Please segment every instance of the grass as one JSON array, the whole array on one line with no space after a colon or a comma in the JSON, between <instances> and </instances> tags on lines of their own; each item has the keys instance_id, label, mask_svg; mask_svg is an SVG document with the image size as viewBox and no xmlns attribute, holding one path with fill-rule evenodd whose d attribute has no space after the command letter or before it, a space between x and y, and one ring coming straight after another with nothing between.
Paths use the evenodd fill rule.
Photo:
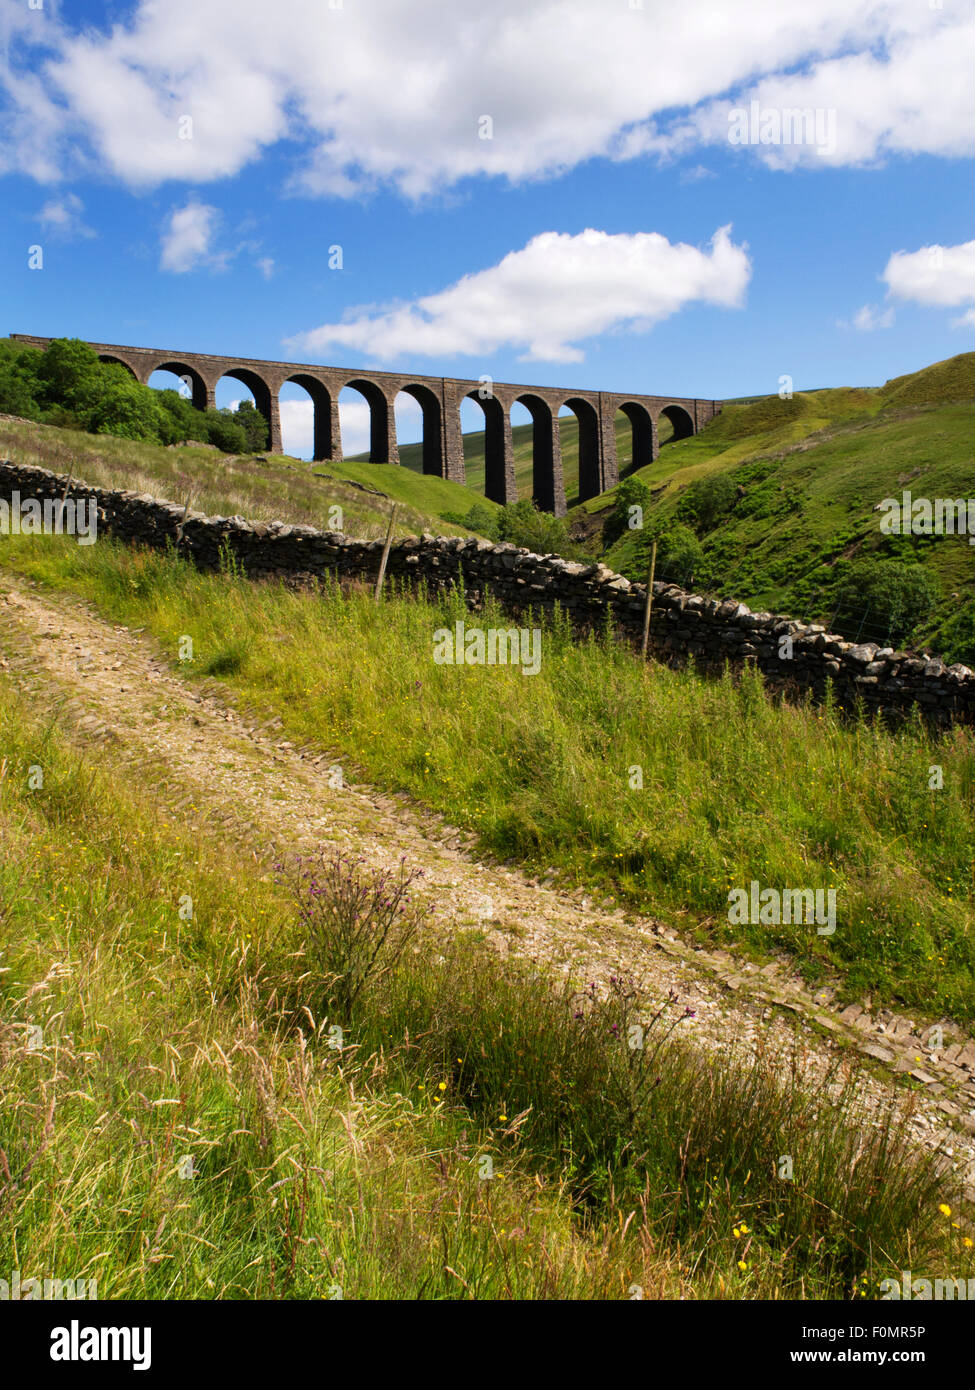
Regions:
<instances>
[{"instance_id":1,"label":"grass","mask_svg":"<svg viewBox=\"0 0 975 1390\"><path fill-rule=\"evenodd\" d=\"M188 825L112 749L76 749L4 684L0 684L0 907L0 1085L0 1262L27 1277L96 1279L99 1298L394 1298L871 1297L882 1278L936 1261L962 1278L973 1262L963 1229L936 1211L956 1200L930 1155L907 1153L899 1121L890 1113L864 1129L856 1113L854 1073L831 1094L774 1084L769 1063L703 1062L651 1016L642 1050L622 1046L618 1024L643 1016L622 993L583 1006L461 940L441 967L428 949L412 952L358 995L339 1048L330 1045L336 1020L312 1009L329 987L308 956L312 929L290 894L248 856L236 854L234 875L201 807ZM783 1154L793 1157L793 1178L778 1179Z\"/></svg>"},{"instance_id":2,"label":"grass","mask_svg":"<svg viewBox=\"0 0 975 1390\"><path fill-rule=\"evenodd\" d=\"M432 633L466 613L459 596L436 604L391 597L381 606L331 590L313 597L224 575L204 575L164 555L24 536L5 541L4 563L40 580L90 597L114 620L149 628L182 674L221 668L235 696L263 713L280 715L288 739L335 748L377 785L405 790L475 834L483 851L540 869L556 869L571 883L594 884L715 944L789 952L810 983L835 976L848 992L967 1020L975 1011L975 812L975 747L970 729L936 737L915 723L894 732L866 722L851 723L832 709L780 706L766 697L758 675L715 682L641 663L613 639L577 642L562 622L543 622L542 671L527 679L516 668L446 667L432 662ZM728 893L754 880L766 887L836 889L837 929L830 937L807 926L728 923ZM183 634L193 637L194 665L175 661ZM508 626L504 615L490 606L478 619L485 626ZM943 788L929 789L933 764L943 768Z\"/></svg>"},{"instance_id":3,"label":"grass","mask_svg":"<svg viewBox=\"0 0 975 1390\"><path fill-rule=\"evenodd\" d=\"M130 768L101 749L83 756L3 685L0 689L0 733L5 754L0 770L0 1087L0 1268L30 1277L96 1279L99 1298L623 1298L629 1280L672 1293L682 1285L678 1261L647 1256L638 1238L623 1242L609 1225L598 1235L580 1226L556 1185L528 1178L458 1108L434 1106L417 1066L405 1090L388 1084L388 1060L333 1050L315 1020L282 1009L281 992L300 997L303 958L292 905L254 864L235 855L234 875L225 874L229 846L190 830L143 786L134 792ZM480 1181L477 1158L493 1154L497 1179ZM44 786L29 792L27 767L43 765Z\"/></svg>"},{"instance_id":4,"label":"grass","mask_svg":"<svg viewBox=\"0 0 975 1390\"><path fill-rule=\"evenodd\" d=\"M280 519L372 539L386 536L391 499L400 503L393 534L400 537L432 529L444 535L467 534L463 529L441 520L440 512L467 513L476 501L491 511L495 506L469 489L439 478L426 478L392 465L321 465L322 477L306 461L280 456L226 456L213 449L194 445L171 448L108 436L96 436L29 422L0 419L0 456L73 476L96 486L150 492L212 515L244 515L259 522Z\"/></svg>"}]
</instances>

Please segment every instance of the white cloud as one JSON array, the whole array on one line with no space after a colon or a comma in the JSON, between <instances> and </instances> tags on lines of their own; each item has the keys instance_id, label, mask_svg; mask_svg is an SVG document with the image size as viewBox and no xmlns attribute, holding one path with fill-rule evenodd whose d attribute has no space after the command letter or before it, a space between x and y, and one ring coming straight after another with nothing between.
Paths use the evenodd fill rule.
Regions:
<instances>
[{"instance_id":1,"label":"white cloud","mask_svg":"<svg viewBox=\"0 0 975 1390\"><path fill-rule=\"evenodd\" d=\"M888 285L889 294L897 298L926 306L964 309L962 315L953 321L955 326L975 326L975 240L953 246L930 245L913 252L900 251L891 255L881 277Z\"/></svg>"},{"instance_id":2,"label":"white cloud","mask_svg":"<svg viewBox=\"0 0 975 1390\"><path fill-rule=\"evenodd\" d=\"M877 330L890 328L893 324L895 315L892 307L881 312L878 306L867 304L859 309L853 319L853 327L860 331L868 332Z\"/></svg>"},{"instance_id":3,"label":"white cloud","mask_svg":"<svg viewBox=\"0 0 975 1390\"><path fill-rule=\"evenodd\" d=\"M276 265L272 257L262 257L255 263L265 280L271 279Z\"/></svg>"},{"instance_id":4,"label":"white cloud","mask_svg":"<svg viewBox=\"0 0 975 1390\"><path fill-rule=\"evenodd\" d=\"M589 229L577 235L547 231L536 236L522 249L508 253L498 265L466 276L440 292L341 322L324 324L289 341L288 349L321 354L334 347L349 348L386 361L406 352L419 356L486 355L503 347L521 348L523 359L570 362L584 360L577 343L617 327L645 331L694 300L731 308L741 304L752 271L745 246L733 244L728 227L718 229L706 251L683 243L672 244L659 233L614 234Z\"/></svg>"},{"instance_id":5,"label":"white cloud","mask_svg":"<svg viewBox=\"0 0 975 1390\"><path fill-rule=\"evenodd\" d=\"M57 198L48 199L37 216L45 233L65 240L96 237L97 233L83 222L84 205L77 195L69 193Z\"/></svg>"},{"instance_id":6,"label":"white cloud","mask_svg":"<svg viewBox=\"0 0 975 1390\"><path fill-rule=\"evenodd\" d=\"M226 256L214 253L212 248L219 221L219 214L216 208L191 200L183 208L174 209L169 217L162 238L160 268L175 273L184 273L201 266L222 269L226 263Z\"/></svg>"},{"instance_id":7,"label":"white cloud","mask_svg":"<svg viewBox=\"0 0 975 1390\"><path fill-rule=\"evenodd\" d=\"M935 8L919 0L697 0L689 6L646 2L637 10L618 0L497 0L488 5L445 5L442 0L352 0L336 10L319 0L278 0L272 11L257 0L172 0L167 5L141 0L130 19L110 29L70 33L45 11L44 25L26 23L23 0L0 0L0 15L18 40L0 80L9 100L0 165L48 179L66 163L91 157L136 188L171 179L200 182L233 174L275 142L289 137L304 152L295 179L306 190L344 195L386 181L410 196L424 195L476 174L520 180L552 175L595 156L623 159L650 152L662 158L728 140L728 107L754 98L769 106L814 106L837 112L837 146L825 157L808 146L753 146L750 155L787 168L797 162L856 164L910 151L952 156L975 153L975 17L964 3ZM485 114L493 119L493 139L480 139L478 121Z\"/></svg>"}]
</instances>

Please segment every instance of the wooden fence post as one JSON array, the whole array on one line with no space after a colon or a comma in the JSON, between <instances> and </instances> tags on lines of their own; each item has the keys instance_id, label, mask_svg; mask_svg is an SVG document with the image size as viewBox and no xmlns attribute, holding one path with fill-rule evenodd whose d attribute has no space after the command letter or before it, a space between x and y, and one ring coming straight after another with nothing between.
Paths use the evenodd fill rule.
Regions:
<instances>
[{"instance_id":1,"label":"wooden fence post","mask_svg":"<svg viewBox=\"0 0 975 1390\"><path fill-rule=\"evenodd\" d=\"M647 584L647 594L642 641L642 656L645 660L647 655L651 617L655 568L657 549L657 539L653 538L652 551Z\"/></svg>"},{"instance_id":2,"label":"wooden fence post","mask_svg":"<svg viewBox=\"0 0 975 1390\"><path fill-rule=\"evenodd\" d=\"M391 510L385 543L381 558L374 596L374 601L377 605L380 601L392 539L393 527L398 505L394 503Z\"/></svg>"}]
</instances>

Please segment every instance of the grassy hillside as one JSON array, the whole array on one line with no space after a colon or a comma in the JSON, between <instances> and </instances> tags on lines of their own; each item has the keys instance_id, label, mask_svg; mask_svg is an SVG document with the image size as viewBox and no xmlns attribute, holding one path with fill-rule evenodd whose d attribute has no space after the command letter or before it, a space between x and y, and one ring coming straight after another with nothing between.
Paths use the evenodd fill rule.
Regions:
<instances>
[{"instance_id":1,"label":"grassy hillside","mask_svg":"<svg viewBox=\"0 0 975 1390\"><path fill-rule=\"evenodd\" d=\"M442 520L442 513L467 513L476 501L493 512L496 506L457 484L384 465L329 464L314 468L307 462L282 455L234 456L200 445L170 447L106 435L94 435L33 422L0 418L0 453L2 457L73 475L95 485L148 492L180 502L190 501L193 508L214 515L242 515L254 520L282 519L368 538L386 535L391 499L400 503L393 533L400 536L432 530L445 535L461 534L461 528ZM332 511L341 508L341 519Z\"/></svg>"},{"instance_id":2,"label":"grassy hillside","mask_svg":"<svg viewBox=\"0 0 975 1390\"><path fill-rule=\"evenodd\" d=\"M907 489L916 497L966 498L975 495L972 441L975 436L975 354L967 354L873 389L842 389L800 393L788 400L771 397L729 406L699 436L670 444L655 464L635 472L654 492L645 529L677 523L685 490L700 479L725 474L740 493L711 529L697 528L705 559L695 574L695 585L738 597L752 606L828 621L834 613L836 583L853 562L868 557L920 564L938 583L940 594L935 611L913 632L912 639L943 651L953 659L975 661L975 549L964 536L884 536L879 529L878 503ZM647 531L627 531L605 548L605 562L636 579L646 577ZM876 605L861 614L862 634L882 641L889 630L889 615ZM591 522L605 522L610 514L611 494L583 504Z\"/></svg>"},{"instance_id":3,"label":"grassy hillside","mask_svg":"<svg viewBox=\"0 0 975 1390\"><path fill-rule=\"evenodd\" d=\"M570 525L589 550L632 578L645 578L651 533L680 523L690 490L708 480L729 480L734 499L706 528L693 521L701 553L692 568L670 573L664 562L657 574L766 608L829 623L851 636L927 647L975 665L975 548L963 537L883 536L877 504L907 488L917 497L967 498L974 490L971 441L975 434L975 354L965 354L873 388L828 389L732 402L698 436L680 442L666 439L656 462L633 472L629 421L616 417L621 476L637 478L651 489L642 530L611 531L615 493L578 503L578 429L574 415L560 417ZM395 533L403 535L429 529L451 535L465 529L452 523L478 505L490 516L499 510L484 498L484 434L464 435L468 487L422 475L420 444L403 445L400 467L357 459L314 465L283 457L235 457L197 446L171 448L0 419L0 452L104 484L156 492L209 512L334 526L332 507L342 508L341 529L368 538L384 535L391 498L400 504ZM837 596L865 559L920 567L936 587L933 603L904 629L892 627L892 602L883 591L842 607ZM519 495L532 495L532 425L512 430ZM522 543L568 549L567 543L521 537Z\"/></svg>"}]
</instances>

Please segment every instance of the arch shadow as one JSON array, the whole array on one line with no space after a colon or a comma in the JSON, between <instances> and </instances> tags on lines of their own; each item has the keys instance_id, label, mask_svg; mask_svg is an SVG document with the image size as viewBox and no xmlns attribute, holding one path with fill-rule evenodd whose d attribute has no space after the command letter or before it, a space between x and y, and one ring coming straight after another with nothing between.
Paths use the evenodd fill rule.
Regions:
<instances>
[{"instance_id":1,"label":"arch shadow","mask_svg":"<svg viewBox=\"0 0 975 1390\"><path fill-rule=\"evenodd\" d=\"M389 462L389 447L390 405L382 389L374 382L361 378L354 378L342 383L340 390L353 389L363 396L369 406L370 414L370 439L369 462Z\"/></svg>"},{"instance_id":2,"label":"arch shadow","mask_svg":"<svg viewBox=\"0 0 975 1390\"><path fill-rule=\"evenodd\" d=\"M621 478L653 462L654 421L647 408L635 402L623 402L617 408L617 413L621 413L629 420L631 440L631 461L626 467L619 470Z\"/></svg>"},{"instance_id":3,"label":"arch shadow","mask_svg":"<svg viewBox=\"0 0 975 1390\"><path fill-rule=\"evenodd\" d=\"M693 436L695 432L694 421L686 409L677 405L670 405L663 408L659 413L659 417L664 417L670 422L673 432L668 443Z\"/></svg>"},{"instance_id":4,"label":"arch shadow","mask_svg":"<svg viewBox=\"0 0 975 1390\"><path fill-rule=\"evenodd\" d=\"M563 403L575 416L578 423L578 485L577 500L581 502L598 495L600 491L600 445L599 414L590 402L582 398L569 398ZM563 472L565 469L565 459L563 454Z\"/></svg>"}]
</instances>

